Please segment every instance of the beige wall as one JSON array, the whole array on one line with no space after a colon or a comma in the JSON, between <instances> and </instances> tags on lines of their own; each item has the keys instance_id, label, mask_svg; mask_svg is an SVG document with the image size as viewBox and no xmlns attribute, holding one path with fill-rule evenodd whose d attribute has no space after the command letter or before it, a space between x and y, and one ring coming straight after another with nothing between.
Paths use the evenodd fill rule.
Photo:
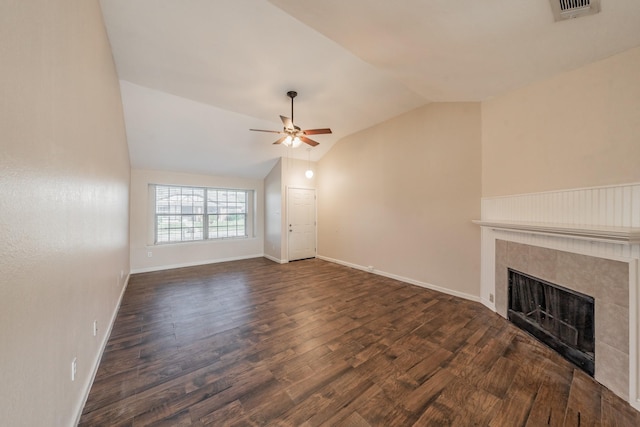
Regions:
<instances>
[{"instance_id":1,"label":"beige wall","mask_svg":"<svg viewBox=\"0 0 640 427\"><path fill-rule=\"evenodd\" d=\"M87 391L129 270L128 231L129 163L118 82L98 3L93 0L33 0L29 1L0 1L0 230L3 243L0 250L0 426L68 426L75 422ZM71 361L77 356L77 379L71 382ZM93 320L98 320L98 336L94 337L92 332Z\"/></svg>"},{"instance_id":2,"label":"beige wall","mask_svg":"<svg viewBox=\"0 0 640 427\"><path fill-rule=\"evenodd\" d=\"M482 103L482 125L483 197L543 191L640 182L640 48L635 48L604 60L551 78Z\"/></svg>"},{"instance_id":3,"label":"beige wall","mask_svg":"<svg viewBox=\"0 0 640 427\"><path fill-rule=\"evenodd\" d=\"M480 230L470 221L480 217L481 170L480 159L480 105L476 103L446 103L428 105L341 140L318 164L318 251L320 256L363 267L373 266L376 270L442 288L454 293L477 299L479 294Z\"/></svg>"},{"instance_id":4,"label":"beige wall","mask_svg":"<svg viewBox=\"0 0 640 427\"><path fill-rule=\"evenodd\" d=\"M286 259L282 251L283 221L283 200L282 159L279 159L265 179L264 183L265 193L265 238L264 253L266 257L276 262L281 262Z\"/></svg>"},{"instance_id":5,"label":"beige wall","mask_svg":"<svg viewBox=\"0 0 640 427\"><path fill-rule=\"evenodd\" d=\"M262 256L264 236L264 197L262 180L211 176L162 171L137 170L133 169L131 173L131 229L130 236L132 272L150 271ZM171 244L154 245L154 216L149 191L149 184L178 185L253 190L254 194L253 206L255 210L252 227L249 238L245 239L224 239ZM150 251L152 256L147 256Z\"/></svg>"},{"instance_id":6,"label":"beige wall","mask_svg":"<svg viewBox=\"0 0 640 427\"><path fill-rule=\"evenodd\" d=\"M290 158L282 158L283 166L283 180L286 187L305 188L312 189L316 188L316 182L317 176L316 172L317 166L315 162L308 162L307 160L303 160ZM309 165L314 172L314 176L310 179L306 178L305 173L309 167Z\"/></svg>"},{"instance_id":7,"label":"beige wall","mask_svg":"<svg viewBox=\"0 0 640 427\"><path fill-rule=\"evenodd\" d=\"M288 237L286 196L288 187L316 189L317 163L296 159L292 159L287 156L279 159L277 163L265 179L265 255L270 259L277 262L288 262ZM314 176L310 179L304 175L309 166L314 172Z\"/></svg>"}]
</instances>

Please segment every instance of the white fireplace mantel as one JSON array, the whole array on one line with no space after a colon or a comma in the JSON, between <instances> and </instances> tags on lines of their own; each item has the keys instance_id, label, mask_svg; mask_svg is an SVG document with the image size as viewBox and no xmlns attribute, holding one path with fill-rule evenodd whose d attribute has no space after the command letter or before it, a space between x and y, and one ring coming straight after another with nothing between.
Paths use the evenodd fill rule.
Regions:
<instances>
[{"instance_id":1,"label":"white fireplace mantel","mask_svg":"<svg viewBox=\"0 0 640 427\"><path fill-rule=\"evenodd\" d=\"M580 225L513 221L479 220L471 221L478 225L496 230L501 230L524 233L551 236L564 237L583 240L596 241L607 243L614 243L627 245L640 243L640 228L634 227L622 227L602 226Z\"/></svg>"},{"instance_id":2,"label":"white fireplace mantel","mask_svg":"<svg viewBox=\"0 0 640 427\"><path fill-rule=\"evenodd\" d=\"M640 182L608 186L571 189L516 195L485 197L481 200L481 219L472 222L481 227L481 279L480 290L482 303L495 311L496 269L496 240L500 240L628 263L629 267L629 306L628 310L629 328L629 393L620 392L619 396L627 399L636 410L640 409Z\"/></svg>"}]
</instances>

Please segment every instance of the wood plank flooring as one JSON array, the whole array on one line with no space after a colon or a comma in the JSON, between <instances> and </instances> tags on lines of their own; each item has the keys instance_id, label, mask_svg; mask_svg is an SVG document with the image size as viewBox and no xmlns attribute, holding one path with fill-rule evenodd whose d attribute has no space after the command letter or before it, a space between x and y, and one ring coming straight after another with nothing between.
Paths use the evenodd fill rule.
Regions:
<instances>
[{"instance_id":1,"label":"wood plank flooring","mask_svg":"<svg viewBox=\"0 0 640 427\"><path fill-rule=\"evenodd\" d=\"M280 265L260 258L132 276L80 421L80 426L418 426L441 425L464 426L640 426L640 414L604 387L528 335L479 304L316 259Z\"/></svg>"}]
</instances>

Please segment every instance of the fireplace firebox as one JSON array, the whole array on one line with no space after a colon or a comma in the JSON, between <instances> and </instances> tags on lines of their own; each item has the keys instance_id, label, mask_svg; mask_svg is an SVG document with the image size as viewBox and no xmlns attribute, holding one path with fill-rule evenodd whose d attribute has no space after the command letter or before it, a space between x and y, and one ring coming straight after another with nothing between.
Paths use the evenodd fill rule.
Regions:
<instances>
[{"instance_id":1,"label":"fireplace firebox","mask_svg":"<svg viewBox=\"0 0 640 427\"><path fill-rule=\"evenodd\" d=\"M534 277L512 269L508 269L509 278L508 285L508 319L517 326L531 334L544 343L581 368L590 375L594 376L595 362L595 348L594 301L592 297Z\"/></svg>"}]
</instances>

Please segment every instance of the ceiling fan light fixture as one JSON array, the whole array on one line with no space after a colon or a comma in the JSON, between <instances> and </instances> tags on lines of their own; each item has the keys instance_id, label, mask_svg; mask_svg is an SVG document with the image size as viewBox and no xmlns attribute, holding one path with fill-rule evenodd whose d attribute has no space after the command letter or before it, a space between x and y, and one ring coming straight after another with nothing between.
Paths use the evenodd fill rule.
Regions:
<instances>
[{"instance_id":1,"label":"ceiling fan light fixture","mask_svg":"<svg viewBox=\"0 0 640 427\"><path fill-rule=\"evenodd\" d=\"M291 100L291 118L280 115L280 118L284 126L283 130L279 131L259 129L249 129L250 131L254 131L271 133L275 133L283 136L273 143L275 145L282 144L287 147L296 148L300 147L303 142L310 146L317 146L319 143L308 137L308 135L327 134L331 134L332 132L330 128L307 129L303 130L293 122L293 99L297 96L297 92L293 91L288 91L287 95Z\"/></svg>"}]
</instances>

